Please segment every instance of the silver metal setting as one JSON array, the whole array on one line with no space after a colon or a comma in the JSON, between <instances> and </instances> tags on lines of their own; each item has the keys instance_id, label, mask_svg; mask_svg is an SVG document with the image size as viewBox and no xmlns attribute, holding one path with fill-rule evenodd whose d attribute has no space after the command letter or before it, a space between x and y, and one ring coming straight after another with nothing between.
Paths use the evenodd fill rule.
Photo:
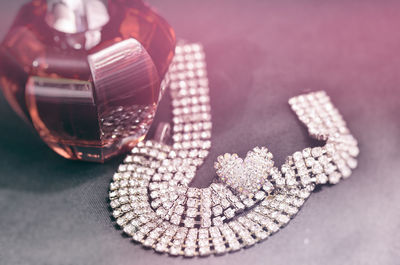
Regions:
<instances>
[{"instance_id":1,"label":"silver metal setting","mask_svg":"<svg viewBox=\"0 0 400 265\"><path fill-rule=\"evenodd\" d=\"M160 252L190 257L224 253L238 250L252 245L267 238L288 223L308 198L317 185L334 184L350 176L351 172L357 165L356 158L359 152L357 142L348 130L342 117L333 105L325 92L320 91L294 97L288 101L291 108L308 129L310 136L327 142L323 147L306 148L291 155L280 168L274 167L272 155L266 147L254 148L243 161L235 154L226 154L218 158L215 167L219 178L207 188L195 188L189 186L196 173L197 168L201 166L211 147L211 121L209 91L204 52L200 44L181 44L176 49L176 55L167 77L170 81L170 91L172 98L173 113L172 146L162 142L144 141L135 146L113 177L109 192L110 203L116 223L135 241ZM168 128L164 126L159 130L158 139L164 139Z\"/></svg>"}]
</instances>

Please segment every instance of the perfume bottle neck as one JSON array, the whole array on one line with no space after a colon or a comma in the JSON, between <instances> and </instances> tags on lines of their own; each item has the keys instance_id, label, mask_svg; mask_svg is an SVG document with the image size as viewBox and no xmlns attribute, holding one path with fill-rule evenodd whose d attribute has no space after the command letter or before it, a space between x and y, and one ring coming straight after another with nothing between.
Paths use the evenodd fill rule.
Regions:
<instances>
[{"instance_id":1,"label":"perfume bottle neck","mask_svg":"<svg viewBox=\"0 0 400 265\"><path fill-rule=\"evenodd\" d=\"M98 30L109 21L109 15L105 1L106 0L47 0L47 7L46 22L53 28L61 32L71 34L80 33L88 31Z\"/></svg>"}]
</instances>

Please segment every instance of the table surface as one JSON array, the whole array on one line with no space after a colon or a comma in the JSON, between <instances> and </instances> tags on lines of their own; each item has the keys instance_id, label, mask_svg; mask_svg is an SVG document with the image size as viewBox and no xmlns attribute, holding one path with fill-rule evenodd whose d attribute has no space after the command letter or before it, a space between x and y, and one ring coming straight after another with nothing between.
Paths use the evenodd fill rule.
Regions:
<instances>
[{"instance_id":1,"label":"table surface","mask_svg":"<svg viewBox=\"0 0 400 265\"><path fill-rule=\"evenodd\" d=\"M212 165L217 155L227 152L236 152L242 155L254 146L265 145L270 148L278 164L282 163L288 154L314 144L290 110L286 100L305 91L326 90L342 114L360 145L359 167L349 179L331 187L325 187L313 194L296 217L282 230L267 240L248 249L222 256L188 259L157 254L134 243L117 230L109 211L107 197L110 180L122 157L103 165L67 161L54 154L10 109L3 97L0 98L0 264L18 264L108 264L236 264L399 264L400 248L400 70L400 2L392 1L310 0L258 1L154 0L150 3L169 20L180 38L203 43L207 54L213 119L214 123L211 154L198 172L194 185L200 187L208 186L215 174ZM2 1L1 16L8 23L0 23L1 38L23 0ZM171 118L168 98L164 98L157 115L157 121L167 121Z\"/></svg>"}]
</instances>

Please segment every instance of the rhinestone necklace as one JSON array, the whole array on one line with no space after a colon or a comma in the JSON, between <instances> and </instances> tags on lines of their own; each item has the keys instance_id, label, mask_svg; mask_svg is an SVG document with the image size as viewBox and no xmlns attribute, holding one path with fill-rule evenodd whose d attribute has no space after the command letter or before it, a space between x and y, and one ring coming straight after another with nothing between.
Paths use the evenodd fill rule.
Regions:
<instances>
[{"instance_id":1,"label":"rhinestone necklace","mask_svg":"<svg viewBox=\"0 0 400 265\"><path fill-rule=\"evenodd\" d=\"M351 175L351 170L357 166L356 158L359 152L356 141L347 128L345 122L325 92L320 91L294 97L289 100L290 106L302 123L306 126L311 137L325 141L324 147L305 148L288 157L280 169L274 166L272 154L264 147L257 147L248 152L245 160L234 154L227 154L218 157L215 167L218 178L207 188L188 187L195 175L197 168L201 166L211 147L211 122L209 90L204 53L201 44L181 44L176 47L176 55L163 85L169 82L173 111L172 145L166 144L169 130L169 124L163 124L157 131L155 140L147 140L139 143L126 158L113 177L109 192L110 204L117 224L136 241L159 252L190 257L200 255L221 254L247 247L267 238L289 222L306 200L317 185L335 184Z\"/></svg>"}]
</instances>

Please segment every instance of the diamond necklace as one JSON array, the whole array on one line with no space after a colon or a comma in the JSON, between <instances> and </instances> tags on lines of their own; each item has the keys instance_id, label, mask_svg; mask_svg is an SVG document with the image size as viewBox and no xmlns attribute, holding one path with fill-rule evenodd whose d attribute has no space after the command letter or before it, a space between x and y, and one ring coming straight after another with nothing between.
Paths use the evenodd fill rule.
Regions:
<instances>
[{"instance_id":1,"label":"diamond necklace","mask_svg":"<svg viewBox=\"0 0 400 265\"><path fill-rule=\"evenodd\" d=\"M212 125L211 120L208 83L204 53L201 44L181 44L176 47L176 54L165 82L170 82L170 91L172 98L173 113L172 146L165 143L168 136L169 124L163 124L157 131L155 140L147 140L139 143L126 158L114 175L109 194L111 208L117 224L136 241L157 251L176 255L193 256L225 253L247 247L267 238L289 222L312 192L316 186L328 183L335 184L351 175L351 170L357 166L356 158L359 152L356 141L347 128L345 122L325 92L320 91L294 97L289 100L290 106L300 120L306 126L311 137L325 141L324 147L305 148L288 157L280 169L274 166L272 154L264 147L250 150L244 160L233 154L227 154L218 157L215 166L218 178L207 188L199 188L189 187L198 167L201 166L209 151Z\"/></svg>"}]
</instances>

